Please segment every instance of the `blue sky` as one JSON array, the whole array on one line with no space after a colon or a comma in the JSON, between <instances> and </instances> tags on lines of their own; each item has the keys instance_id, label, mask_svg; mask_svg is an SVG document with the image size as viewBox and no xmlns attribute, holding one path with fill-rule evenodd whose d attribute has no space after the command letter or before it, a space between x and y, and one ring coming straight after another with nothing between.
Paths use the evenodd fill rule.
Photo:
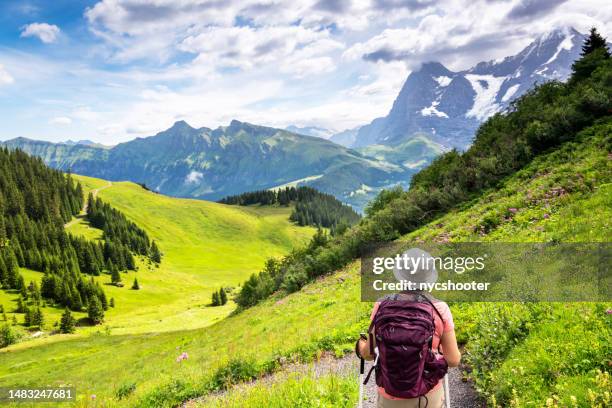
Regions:
<instances>
[{"instance_id":1,"label":"blue sky","mask_svg":"<svg viewBox=\"0 0 612 408\"><path fill-rule=\"evenodd\" d=\"M195 0L5 1L0 2L0 140L21 136L52 141L87 139L112 144L154 134L182 118L194 126L217 127L235 119L271 126L321 126L339 131L364 124L387 112L407 75L424 61L438 60L453 70L465 69L477 62L507 56L520 50L538 35L557 27L570 25L583 32L595 24L607 37L612 34L612 10L607 1L505 0L345 0Z\"/></svg>"}]
</instances>

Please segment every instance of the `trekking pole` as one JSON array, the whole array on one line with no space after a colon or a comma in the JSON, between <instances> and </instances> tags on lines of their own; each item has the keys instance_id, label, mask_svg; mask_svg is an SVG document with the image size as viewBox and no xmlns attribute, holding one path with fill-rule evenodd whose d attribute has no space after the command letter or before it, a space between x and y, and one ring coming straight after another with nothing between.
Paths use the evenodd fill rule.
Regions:
<instances>
[{"instance_id":1,"label":"trekking pole","mask_svg":"<svg viewBox=\"0 0 612 408\"><path fill-rule=\"evenodd\" d=\"M365 361L363 358L360 358L360 364L359 385L359 396L358 407L361 408L363 407L363 397L364 387L363 380L364 382Z\"/></svg>"},{"instance_id":2,"label":"trekking pole","mask_svg":"<svg viewBox=\"0 0 612 408\"><path fill-rule=\"evenodd\" d=\"M448 375L447 373L444 377L444 383L445 403L445 407L447 408L451 408L450 394L449 387L449 382Z\"/></svg>"}]
</instances>

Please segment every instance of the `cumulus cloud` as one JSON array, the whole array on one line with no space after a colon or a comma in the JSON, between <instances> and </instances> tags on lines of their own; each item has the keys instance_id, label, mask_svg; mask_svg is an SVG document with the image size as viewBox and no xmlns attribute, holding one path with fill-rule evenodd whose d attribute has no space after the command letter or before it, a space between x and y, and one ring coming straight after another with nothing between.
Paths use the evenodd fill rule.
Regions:
<instances>
[{"instance_id":1,"label":"cumulus cloud","mask_svg":"<svg viewBox=\"0 0 612 408\"><path fill-rule=\"evenodd\" d=\"M363 41L353 43L343 54L344 58L351 61L359 59L372 62L404 61L412 69L417 68L421 63L431 61L440 61L454 69L464 69L479 61L493 59L512 54L528 44L535 36L549 30L559 23L559 16L568 15L570 11L555 13L558 8L563 6L563 1L546 0L542 1L523 0L505 1L478 0L470 2L447 0L440 4L426 1L402 2L391 0L378 0L376 4L380 7L397 7L401 5L423 10L423 15L416 24L394 25L385 28ZM551 17L523 20L521 16L544 16L552 13ZM595 10L597 6L584 4L582 8L591 8Z\"/></svg>"},{"instance_id":2,"label":"cumulus cloud","mask_svg":"<svg viewBox=\"0 0 612 408\"><path fill-rule=\"evenodd\" d=\"M41 41L46 44L55 42L60 32L59 27L55 25L44 23L31 23L23 27L20 36L23 37L37 37Z\"/></svg>"},{"instance_id":3,"label":"cumulus cloud","mask_svg":"<svg viewBox=\"0 0 612 408\"><path fill-rule=\"evenodd\" d=\"M2 85L6 85L14 83L14 79L4 67L1 63L0 66L0 86Z\"/></svg>"},{"instance_id":4,"label":"cumulus cloud","mask_svg":"<svg viewBox=\"0 0 612 408\"><path fill-rule=\"evenodd\" d=\"M183 51L198 54L197 60L221 68L231 68L250 69L258 65L272 64L279 66L282 72L291 73L302 76L312 73L327 72L335 67L333 61L324 54L343 48L343 44L331 39L327 30L316 31L297 26L283 27L268 27L256 28L244 26L245 27L211 27L196 35L190 36L184 39L178 47Z\"/></svg>"},{"instance_id":5,"label":"cumulus cloud","mask_svg":"<svg viewBox=\"0 0 612 408\"><path fill-rule=\"evenodd\" d=\"M512 19L535 18L547 13L548 13L559 6L567 0L521 0L513 7L507 15L508 18Z\"/></svg>"},{"instance_id":6,"label":"cumulus cloud","mask_svg":"<svg viewBox=\"0 0 612 408\"><path fill-rule=\"evenodd\" d=\"M55 117L50 120L49 123L52 125L59 125L66 126L72 124L72 119L71 119L68 117L62 116L58 116L60 117Z\"/></svg>"}]
</instances>

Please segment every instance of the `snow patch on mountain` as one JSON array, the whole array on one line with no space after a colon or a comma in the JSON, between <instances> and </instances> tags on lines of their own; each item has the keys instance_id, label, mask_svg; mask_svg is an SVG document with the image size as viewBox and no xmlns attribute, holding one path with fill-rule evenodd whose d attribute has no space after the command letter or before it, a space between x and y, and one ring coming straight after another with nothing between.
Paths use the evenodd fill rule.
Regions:
<instances>
[{"instance_id":1,"label":"snow patch on mountain","mask_svg":"<svg viewBox=\"0 0 612 408\"><path fill-rule=\"evenodd\" d=\"M438 110L437 107L438 106L440 102L438 101L433 101L431 105L428 107L424 108L420 111L422 116L436 116L446 118L450 117L446 114L447 113Z\"/></svg>"},{"instance_id":2,"label":"snow patch on mountain","mask_svg":"<svg viewBox=\"0 0 612 408\"><path fill-rule=\"evenodd\" d=\"M194 184L198 183L202 180L203 176L203 173L193 170L195 171L192 171L186 176L185 181L186 184Z\"/></svg>"},{"instance_id":3,"label":"snow patch on mountain","mask_svg":"<svg viewBox=\"0 0 612 408\"><path fill-rule=\"evenodd\" d=\"M482 121L500 110L500 105L495 102L497 95L503 83L508 78L504 77L496 77L492 75L482 75L468 74L464 76L470 83L476 94L472 108L466 113L466 117L473 117Z\"/></svg>"},{"instance_id":4,"label":"snow patch on mountain","mask_svg":"<svg viewBox=\"0 0 612 408\"><path fill-rule=\"evenodd\" d=\"M452 80L453 79L447 76L439 76L433 78L439 85L441 87L445 87L449 85L451 82Z\"/></svg>"},{"instance_id":5,"label":"snow patch on mountain","mask_svg":"<svg viewBox=\"0 0 612 408\"><path fill-rule=\"evenodd\" d=\"M573 45L573 41L574 35L570 34L565 37L563 41L559 44L555 53L549 60L544 63L544 65L546 65L554 61L564 49L568 51L572 49Z\"/></svg>"},{"instance_id":6,"label":"snow patch on mountain","mask_svg":"<svg viewBox=\"0 0 612 408\"><path fill-rule=\"evenodd\" d=\"M520 84L516 84L509 87L502 98L502 102L507 102L511 100L511 99L519 88L520 86Z\"/></svg>"}]
</instances>

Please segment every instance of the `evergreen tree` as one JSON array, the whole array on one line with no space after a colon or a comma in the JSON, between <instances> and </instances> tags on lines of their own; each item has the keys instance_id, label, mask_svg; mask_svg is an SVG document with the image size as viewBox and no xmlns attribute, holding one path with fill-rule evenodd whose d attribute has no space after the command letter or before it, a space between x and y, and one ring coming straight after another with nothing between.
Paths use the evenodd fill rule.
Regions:
<instances>
[{"instance_id":1,"label":"evergreen tree","mask_svg":"<svg viewBox=\"0 0 612 408\"><path fill-rule=\"evenodd\" d=\"M69 334L70 333L74 333L75 329L75 320L72 315L69 309L67 307L62 315L60 323L60 332Z\"/></svg>"},{"instance_id":2,"label":"evergreen tree","mask_svg":"<svg viewBox=\"0 0 612 408\"><path fill-rule=\"evenodd\" d=\"M152 261L156 263L160 263L161 261L161 253L158 247L155 242L154 240L151 245L150 252L150 257Z\"/></svg>"},{"instance_id":3,"label":"evergreen tree","mask_svg":"<svg viewBox=\"0 0 612 408\"><path fill-rule=\"evenodd\" d=\"M32 311L31 320L31 322L33 326L37 326L42 329L42 327L44 323L44 316L42 310L39 308L37 308Z\"/></svg>"},{"instance_id":4,"label":"evergreen tree","mask_svg":"<svg viewBox=\"0 0 612 408\"><path fill-rule=\"evenodd\" d=\"M119 284L121 281L121 277L119 272L117 268L116 267L112 267L111 276L111 283L115 285Z\"/></svg>"},{"instance_id":5,"label":"evergreen tree","mask_svg":"<svg viewBox=\"0 0 612 408\"><path fill-rule=\"evenodd\" d=\"M21 296L20 296L17 301L17 304L16 313L25 313L26 309L24 298Z\"/></svg>"},{"instance_id":6,"label":"evergreen tree","mask_svg":"<svg viewBox=\"0 0 612 408\"><path fill-rule=\"evenodd\" d=\"M212 306L219 306L221 303L220 299L219 294L216 290L212 295Z\"/></svg>"},{"instance_id":7,"label":"evergreen tree","mask_svg":"<svg viewBox=\"0 0 612 408\"><path fill-rule=\"evenodd\" d=\"M226 292L224 289L225 288L221 288L219 292L219 300L221 305L225 305L226 304L228 300Z\"/></svg>"},{"instance_id":8,"label":"evergreen tree","mask_svg":"<svg viewBox=\"0 0 612 408\"><path fill-rule=\"evenodd\" d=\"M114 308L115 306L115 302L114 298L111 298L109 304L110 307Z\"/></svg>"},{"instance_id":9,"label":"evergreen tree","mask_svg":"<svg viewBox=\"0 0 612 408\"><path fill-rule=\"evenodd\" d=\"M32 321L33 316L32 315L32 311L29 307L25 307L24 314L24 325L27 327L31 326L33 324Z\"/></svg>"},{"instance_id":10,"label":"evergreen tree","mask_svg":"<svg viewBox=\"0 0 612 408\"><path fill-rule=\"evenodd\" d=\"M94 294L89 298L88 305L88 316L92 324L96 325L101 323L104 319L104 310L97 296Z\"/></svg>"},{"instance_id":11,"label":"evergreen tree","mask_svg":"<svg viewBox=\"0 0 612 408\"><path fill-rule=\"evenodd\" d=\"M137 279L135 278L131 289L135 290L139 290L140 289Z\"/></svg>"},{"instance_id":12,"label":"evergreen tree","mask_svg":"<svg viewBox=\"0 0 612 408\"><path fill-rule=\"evenodd\" d=\"M574 62L572 66L573 74L569 82L570 84L587 79L602 63L610 58L610 53L607 47L607 43L606 39L602 37L594 27L590 31L589 37L585 41L582 47L581 58Z\"/></svg>"},{"instance_id":13,"label":"evergreen tree","mask_svg":"<svg viewBox=\"0 0 612 408\"><path fill-rule=\"evenodd\" d=\"M605 54L606 58L610 58L610 54L607 48L607 42L605 38L601 36L595 27L591 27L589 35L582 46L581 56L585 56L597 50L601 49L605 49Z\"/></svg>"}]
</instances>

